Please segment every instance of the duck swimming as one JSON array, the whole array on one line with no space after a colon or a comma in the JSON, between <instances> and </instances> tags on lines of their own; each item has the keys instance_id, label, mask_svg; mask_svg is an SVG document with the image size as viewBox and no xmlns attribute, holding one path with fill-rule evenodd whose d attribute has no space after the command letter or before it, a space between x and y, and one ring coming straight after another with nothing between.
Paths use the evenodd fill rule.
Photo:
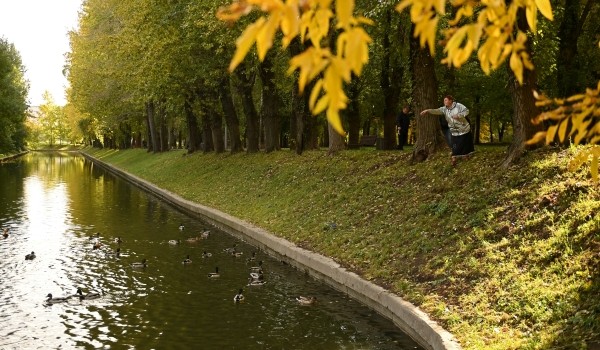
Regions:
<instances>
[{"instance_id":1,"label":"duck swimming","mask_svg":"<svg viewBox=\"0 0 600 350\"><path fill-rule=\"evenodd\" d=\"M32 260L36 258L36 256L33 250L31 253L26 255L25 258L25 260Z\"/></svg>"},{"instance_id":2,"label":"duck swimming","mask_svg":"<svg viewBox=\"0 0 600 350\"><path fill-rule=\"evenodd\" d=\"M106 253L106 256L109 257L114 257L119 258L120 256L120 248L117 248L114 253Z\"/></svg>"},{"instance_id":3,"label":"duck swimming","mask_svg":"<svg viewBox=\"0 0 600 350\"><path fill-rule=\"evenodd\" d=\"M123 242L121 238L119 237L118 237L114 239L114 243L115 243L119 244Z\"/></svg>"},{"instance_id":4,"label":"duck swimming","mask_svg":"<svg viewBox=\"0 0 600 350\"><path fill-rule=\"evenodd\" d=\"M231 254L235 252L236 250L236 248L237 244L233 244L233 246L229 248L225 248L223 251L223 252Z\"/></svg>"},{"instance_id":5,"label":"duck swimming","mask_svg":"<svg viewBox=\"0 0 600 350\"><path fill-rule=\"evenodd\" d=\"M317 298L313 296L308 297L300 296L299 296L295 298L297 302L302 305L312 305L316 302Z\"/></svg>"},{"instance_id":6,"label":"duck swimming","mask_svg":"<svg viewBox=\"0 0 600 350\"><path fill-rule=\"evenodd\" d=\"M81 300L88 300L97 299L101 297L101 294L98 292L90 292L84 295L81 288L77 288L77 291L75 295L73 296L77 297Z\"/></svg>"},{"instance_id":7,"label":"duck swimming","mask_svg":"<svg viewBox=\"0 0 600 350\"><path fill-rule=\"evenodd\" d=\"M250 257L245 261L250 262L251 262L255 260L256 258L256 253L257 252L253 251Z\"/></svg>"},{"instance_id":8,"label":"duck swimming","mask_svg":"<svg viewBox=\"0 0 600 350\"><path fill-rule=\"evenodd\" d=\"M182 242L181 241L180 239L176 240L170 240L167 242L171 245L178 245Z\"/></svg>"},{"instance_id":9,"label":"duck swimming","mask_svg":"<svg viewBox=\"0 0 600 350\"><path fill-rule=\"evenodd\" d=\"M202 254L202 258L207 258L212 257L212 253L211 253L204 251Z\"/></svg>"},{"instance_id":10,"label":"duck swimming","mask_svg":"<svg viewBox=\"0 0 600 350\"><path fill-rule=\"evenodd\" d=\"M8 238L9 237L8 228L4 228L3 230L3 234L2 235L4 239Z\"/></svg>"},{"instance_id":11,"label":"duck swimming","mask_svg":"<svg viewBox=\"0 0 600 350\"><path fill-rule=\"evenodd\" d=\"M209 273L208 276L210 278L216 278L220 277L219 270L219 269L220 268L216 267L214 272Z\"/></svg>"},{"instance_id":12,"label":"duck swimming","mask_svg":"<svg viewBox=\"0 0 600 350\"><path fill-rule=\"evenodd\" d=\"M137 262L131 263L131 266L134 268L146 268L147 266L147 259L143 259L142 262Z\"/></svg>"},{"instance_id":13,"label":"duck swimming","mask_svg":"<svg viewBox=\"0 0 600 350\"><path fill-rule=\"evenodd\" d=\"M231 253L232 256L237 257L241 257L243 254L243 252L236 251L235 248Z\"/></svg>"},{"instance_id":14,"label":"duck swimming","mask_svg":"<svg viewBox=\"0 0 600 350\"><path fill-rule=\"evenodd\" d=\"M94 243L93 246L93 250L96 250L101 248L102 247L102 243L101 243L98 241Z\"/></svg>"},{"instance_id":15,"label":"duck swimming","mask_svg":"<svg viewBox=\"0 0 600 350\"><path fill-rule=\"evenodd\" d=\"M210 231L207 230L207 231L202 232L199 237L202 239L206 239L209 238L210 234Z\"/></svg>"},{"instance_id":16,"label":"duck swimming","mask_svg":"<svg viewBox=\"0 0 600 350\"><path fill-rule=\"evenodd\" d=\"M238 293L234 296L233 301L234 299L234 303L239 303L243 302L245 298L243 294L243 290L241 289L239 289Z\"/></svg>"},{"instance_id":17,"label":"duck swimming","mask_svg":"<svg viewBox=\"0 0 600 350\"><path fill-rule=\"evenodd\" d=\"M251 277L249 277L247 286L261 286L267 283L263 280L256 280Z\"/></svg>"},{"instance_id":18,"label":"duck swimming","mask_svg":"<svg viewBox=\"0 0 600 350\"><path fill-rule=\"evenodd\" d=\"M67 301L71 298L69 297L53 297L51 293L50 293L45 297L48 298L44 301L48 304L53 304L62 303Z\"/></svg>"},{"instance_id":19,"label":"duck swimming","mask_svg":"<svg viewBox=\"0 0 600 350\"><path fill-rule=\"evenodd\" d=\"M185 228L186 227L182 224L180 224L178 228L179 228L180 231L183 231Z\"/></svg>"},{"instance_id":20,"label":"duck swimming","mask_svg":"<svg viewBox=\"0 0 600 350\"><path fill-rule=\"evenodd\" d=\"M250 271L253 272L257 272L262 271L262 266L263 262L262 260L258 262L258 266L256 266L250 267Z\"/></svg>"},{"instance_id":21,"label":"duck swimming","mask_svg":"<svg viewBox=\"0 0 600 350\"><path fill-rule=\"evenodd\" d=\"M264 280L264 275L261 269L259 272L251 272L250 274L250 278L253 280L260 281Z\"/></svg>"},{"instance_id":22,"label":"duck swimming","mask_svg":"<svg viewBox=\"0 0 600 350\"><path fill-rule=\"evenodd\" d=\"M190 260L190 255L187 255L187 258L183 260L183 262L181 263L186 264L191 264L192 262L191 258Z\"/></svg>"}]
</instances>

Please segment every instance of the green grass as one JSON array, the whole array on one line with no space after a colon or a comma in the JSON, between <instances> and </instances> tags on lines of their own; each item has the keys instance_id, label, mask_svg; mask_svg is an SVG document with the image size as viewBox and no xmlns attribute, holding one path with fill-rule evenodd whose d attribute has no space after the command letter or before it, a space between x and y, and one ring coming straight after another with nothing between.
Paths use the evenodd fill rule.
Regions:
<instances>
[{"instance_id":1,"label":"green grass","mask_svg":"<svg viewBox=\"0 0 600 350\"><path fill-rule=\"evenodd\" d=\"M528 153L520 162L509 169L499 169L506 147L479 147L476 156L451 168L448 155L437 155L422 164L408 165L410 153L367 150L347 151L331 158L323 151L307 152L300 157L286 150L269 154L185 154L184 150L149 155L144 149L122 151L85 149L92 155L193 201L216 208L264 228L303 247L330 257L369 280L388 288L421 308L453 334L465 349L518 349L586 348L600 341L600 188L590 180L588 168L572 174L565 169L573 150L544 149Z\"/></svg>"}]
</instances>

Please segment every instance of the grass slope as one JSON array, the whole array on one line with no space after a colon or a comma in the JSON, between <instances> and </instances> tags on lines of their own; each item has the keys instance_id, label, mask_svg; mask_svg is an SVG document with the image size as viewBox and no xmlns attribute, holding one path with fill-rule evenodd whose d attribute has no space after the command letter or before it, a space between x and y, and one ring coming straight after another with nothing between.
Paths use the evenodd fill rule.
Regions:
<instances>
[{"instance_id":1,"label":"grass slope","mask_svg":"<svg viewBox=\"0 0 600 350\"><path fill-rule=\"evenodd\" d=\"M149 155L144 149L122 151L85 149L90 154L191 200L216 208L264 228L301 246L330 257L366 278L389 289L423 309L453 334L466 349L538 349L595 347L600 343L600 188L591 182L586 168L571 174L565 170L572 151L545 149L528 153L521 162L509 169L500 169L498 165L504 157L505 147L479 147L475 157L452 168L447 155L438 155L421 164L409 166L409 153L366 150L346 151L331 158L322 151L307 152L301 156L284 151L267 154L185 154L183 150Z\"/></svg>"}]
</instances>

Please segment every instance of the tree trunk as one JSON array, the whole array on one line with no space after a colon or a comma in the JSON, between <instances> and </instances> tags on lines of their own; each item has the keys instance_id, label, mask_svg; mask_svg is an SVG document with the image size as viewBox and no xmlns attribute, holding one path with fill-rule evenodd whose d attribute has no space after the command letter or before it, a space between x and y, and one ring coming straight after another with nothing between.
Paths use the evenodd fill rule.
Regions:
<instances>
[{"instance_id":1,"label":"tree trunk","mask_svg":"<svg viewBox=\"0 0 600 350\"><path fill-rule=\"evenodd\" d=\"M348 90L349 103L347 108L346 113L348 124L348 148L359 148L360 116L359 104L360 84L360 77L353 76L350 84Z\"/></svg>"},{"instance_id":2,"label":"tree trunk","mask_svg":"<svg viewBox=\"0 0 600 350\"><path fill-rule=\"evenodd\" d=\"M381 75L381 79L380 83L384 98L383 118L384 126L384 142L383 149L391 150L396 148L396 116L398 109L398 104L400 93L400 89L402 77L402 70L398 62L391 64L392 56L392 50L389 36L396 32L399 28L394 31L391 30L392 10L388 9L384 16L384 25L382 47L383 45L383 53Z\"/></svg>"},{"instance_id":3,"label":"tree trunk","mask_svg":"<svg viewBox=\"0 0 600 350\"><path fill-rule=\"evenodd\" d=\"M335 155L340 151L345 149L344 136L339 134L331 125L332 124L327 123L328 135L328 155Z\"/></svg>"},{"instance_id":4,"label":"tree trunk","mask_svg":"<svg viewBox=\"0 0 600 350\"><path fill-rule=\"evenodd\" d=\"M510 73L509 84L514 108L513 119L513 139L511 145L509 146L507 156L502 163L502 167L506 168L518 160L524 152L526 147L525 142L536 134L535 133L542 130L542 124L535 125L530 121L539 114L539 110L535 105L535 100L533 92L536 86L536 70L523 69L523 83L521 86L511 70ZM519 29L525 32L529 28L525 16L524 10L519 10L517 22ZM526 49L531 58L531 41L528 39Z\"/></svg>"},{"instance_id":5,"label":"tree trunk","mask_svg":"<svg viewBox=\"0 0 600 350\"><path fill-rule=\"evenodd\" d=\"M146 103L146 111L148 131L148 138L149 136L148 145L148 152L157 152L159 148L158 146L158 142L154 120L155 108L153 100Z\"/></svg>"},{"instance_id":6,"label":"tree trunk","mask_svg":"<svg viewBox=\"0 0 600 350\"><path fill-rule=\"evenodd\" d=\"M254 77L254 73L249 72L245 63L243 61L236 70L236 75L240 82L237 87L242 101L242 105L246 119L246 147L247 153L255 153L259 151L259 128L258 115L254 103L252 93L255 78Z\"/></svg>"},{"instance_id":7,"label":"tree trunk","mask_svg":"<svg viewBox=\"0 0 600 350\"><path fill-rule=\"evenodd\" d=\"M188 130L188 138L187 145L188 155L198 150L200 150L202 141L200 136L201 134L198 124L197 116L195 114L191 102L187 98L184 104L184 109L186 117L186 121Z\"/></svg>"},{"instance_id":8,"label":"tree trunk","mask_svg":"<svg viewBox=\"0 0 600 350\"><path fill-rule=\"evenodd\" d=\"M428 156L438 151L443 150L447 151L448 147L441 129L437 116L428 115L418 116L421 110L435 108L441 103L438 100L438 84L435 72L433 59L430 54L428 48L421 48L417 38L411 37L410 42L411 62L413 82L413 101L415 108L415 122L416 141L413 150L413 162L417 162L425 160Z\"/></svg>"},{"instance_id":9,"label":"tree trunk","mask_svg":"<svg viewBox=\"0 0 600 350\"><path fill-rule=\"evenodd\" d=\"M210 117L207 113L202 113L202 134L203 144L202 149L204 153L208 153L213 151L214 149L212 134Z\"/></svg>"},{"instance_id":10,"label":"tree trunk","mask_svg":"<svg viewBox=\"0 0 600 350\"><path fill-rule=\"evenodd\" d=\"M273 51L270 51L266 56L259 66L259 72L262 83L261 100L262 100L261 111L262 120L264 124L264 139L265 151L268 153L280 149L279 138L280 126L280 122L277 110L279 105L278 100L279 95L275 83L275 75L273 65Z\"/></svg>"},{"instance_id":11,"label":"tree trunk","mask_svg":"<svg viewBox=\"0 0 600 350\"><path fill-rule=\"evenodd\" d=\"M585 22L595 0L587 0L584 10L580 18L580 0L570 0L565 2L564 16L559 28L558 36L559 38L559 50L557 60L557 72L558 96L564 98L575 94L581 91L584 87L580 85L581 81L578 77L580 73L580 68L578 60L578 52L577 45L581 30Z\"/></svg>"},{"instance_id":12,"label":"tree trunk","mask_svg":"<svg viewBox=\"0 0 600 350\"><path fill-rule=\"evenodd\" d=\"M222 107L225 117L226 124L228 129L230 142L230 152L235 153L243 151L243 147L241 142L239 121L231 93L230 75L225 75L219 85L219 95Z\"/></svg>"},{"instance_id":13,"label":"tree trunk","mask_svg":"<svg viewBox=\"0 0 600 350\"><path fill-rule=\"evenodd\" d=\"M213 141L214 151L217 153L224 153L224 143L222 123L222 118L215 110L208 109L206 113L209 113L209 118L211 125L211 130L212 134L211 136Z\"/></svg>"}]
</instances>

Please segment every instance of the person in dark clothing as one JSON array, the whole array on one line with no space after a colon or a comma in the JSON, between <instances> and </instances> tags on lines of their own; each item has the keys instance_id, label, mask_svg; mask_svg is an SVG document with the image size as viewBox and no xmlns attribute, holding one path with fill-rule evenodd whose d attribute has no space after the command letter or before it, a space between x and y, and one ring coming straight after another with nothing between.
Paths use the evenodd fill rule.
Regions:
<instances>
[{"instance_id":1,"label":"person in dark clothing","mask_svg":"<svg viewBox=\"0 0 600 350\"><path fill-rule=\"evenodd\" d=\"M403 151L403 147L407 144L408 130L410 126L410 121L414 115L410 110L409 106L405 105L400 113L398 114L396 122L398 137L398 149Z\"/></svg>"}]
</instances>

